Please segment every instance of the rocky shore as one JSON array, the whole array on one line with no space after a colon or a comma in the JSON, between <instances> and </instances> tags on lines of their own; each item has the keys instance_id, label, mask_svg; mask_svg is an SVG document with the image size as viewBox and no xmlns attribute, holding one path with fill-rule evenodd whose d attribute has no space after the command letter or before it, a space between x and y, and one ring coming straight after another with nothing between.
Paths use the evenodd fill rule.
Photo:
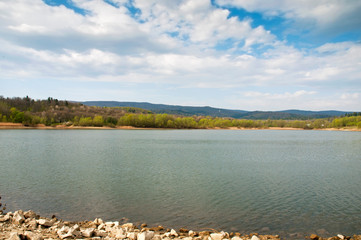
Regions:
<instances>
[{"instance_id":1,"label":"rocky shore","mask_svg":"<svg viewBox=\"0 0 361 240\"><path fill-rule=\"evenodd\" d=\"M149 228L145 223L138 227L132 223L127 223L121 224L117 221L113 222L106 222L99 218L92 221L71 222L58 219L54 216L50 219L49 218L41 217L32 211L20 211L10 212L0 215L0 239L19 240L42 240L65 239L100 239L115 240L119 239L136 240L264 240L268 239L272 240L283 239L277 235L260 235L253 233L247 235L243 235L236 233L219 232L214 230L210 231L202 231L198 232L183 228L177 230L171 229L167 229L161 226ZM340 234L336 236L328 238L322 238L314 234L307 236L306 239L318 239L337 240L341 239L356 240L361 240L361 235L348 236L344 236Z\"/></svg>"}]
</instances>

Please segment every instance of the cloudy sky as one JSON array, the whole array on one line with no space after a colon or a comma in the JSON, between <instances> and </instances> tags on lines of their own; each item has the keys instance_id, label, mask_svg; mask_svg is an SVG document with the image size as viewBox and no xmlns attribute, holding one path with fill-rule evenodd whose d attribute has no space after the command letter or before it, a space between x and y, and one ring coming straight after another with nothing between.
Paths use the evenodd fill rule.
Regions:
<instances>
[{"instance_id":1,"label":"cloudy sky","mask_svg":"<svg viewBox=\"0 0 361 240\"><path fill-rule=\"evenodd\" d=\"M37 99L54 98L72 100L104 100L148 102L180 105L207 106L247 110L283 110L288 109L361 111L361 0L355 0L152 0L0 0L0 95L6 97L27 96Z\"/></svg>"}]
</instances>

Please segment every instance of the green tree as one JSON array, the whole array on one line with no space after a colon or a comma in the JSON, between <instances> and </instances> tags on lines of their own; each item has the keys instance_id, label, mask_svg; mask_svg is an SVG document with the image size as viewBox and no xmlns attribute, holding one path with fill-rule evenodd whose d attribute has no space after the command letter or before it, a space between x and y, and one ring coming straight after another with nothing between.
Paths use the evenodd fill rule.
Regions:
<instances>
[{"instance_id":1,"label":"green tree","mask_svg":"<svg viewBox=\"0 0 361 240\"><path fill-rule=\"evenodd\" d=\"M104 121L103 117L98 115L99 116L95 116L92 121L92 123L95 127L96 126L100 127L104 125Z\"/></svg>"}]
</instances>

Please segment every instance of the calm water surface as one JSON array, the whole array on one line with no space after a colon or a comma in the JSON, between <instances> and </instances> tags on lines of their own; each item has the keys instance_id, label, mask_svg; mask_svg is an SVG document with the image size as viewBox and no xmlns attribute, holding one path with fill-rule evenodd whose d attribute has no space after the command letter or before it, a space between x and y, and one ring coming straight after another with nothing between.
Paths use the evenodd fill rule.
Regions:
<instances>
[{"instance_id":1,"label":"calm water surface","mask_svg":"<svg viewBox=\"0 0 361 240\"><path fill-rule=\"evenodd\" d=\"M317 232L326 236L339 233L348 234L361 234L361 132L355 132L249 130L245 131L216 130L0 130L0 193L9 210L31 209L45 216L54 214L63 219L72 220L92 219L100 217L106 220L119 220L124 216L132 222L146 222L150 225L160 224L171 227L186 227L196 230L211 228L243 232L278 233L288 236L293 233L304 234Z\"/></svg>"}]
</instances>

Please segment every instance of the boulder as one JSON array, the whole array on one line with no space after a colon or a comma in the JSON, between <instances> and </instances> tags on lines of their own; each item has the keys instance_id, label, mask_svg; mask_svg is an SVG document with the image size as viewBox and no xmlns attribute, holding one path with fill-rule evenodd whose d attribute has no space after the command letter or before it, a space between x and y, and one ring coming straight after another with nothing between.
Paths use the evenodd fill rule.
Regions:
<instances>
[{"instance_id":1,"label":"boulder","mask_svg":"<svg viewBox=\"0 0 361 240\"><path fill-rule=\"evenodd\" d=\"M253 235L251 239L252 240L260 240L260 238L255 235Z\"/></svg>"},{"instance_id":2,"label":"boulder","mask_svg":"<svg viewBox=\"0 0 361 240\"><path fill-rule=\"evenodd\" d=\"M337 237L341 239L346 239L344 238L346 237L341 234L337 234Z\"/></svg>"}]
</instances>

